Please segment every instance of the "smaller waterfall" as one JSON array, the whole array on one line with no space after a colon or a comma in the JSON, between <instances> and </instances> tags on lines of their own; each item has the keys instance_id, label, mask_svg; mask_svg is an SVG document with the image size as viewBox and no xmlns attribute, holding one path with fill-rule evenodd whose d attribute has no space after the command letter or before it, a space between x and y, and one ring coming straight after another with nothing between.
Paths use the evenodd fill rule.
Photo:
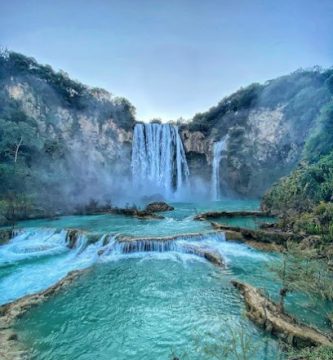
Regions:
<instances>
[{"instance_id":1,"label":"smaller waterfall","mask_svg":"<svg viewBox=\"0 0 333 360\"><path fill-rule=\"evenodd\" d=\"M212 194L212 200L216 201L220 199L220 163L222 156L222 151L225 150L226 140L227 139L223 139L213 144L213 151L212 172L211 182Z\"/></svg>"}]
</instances>

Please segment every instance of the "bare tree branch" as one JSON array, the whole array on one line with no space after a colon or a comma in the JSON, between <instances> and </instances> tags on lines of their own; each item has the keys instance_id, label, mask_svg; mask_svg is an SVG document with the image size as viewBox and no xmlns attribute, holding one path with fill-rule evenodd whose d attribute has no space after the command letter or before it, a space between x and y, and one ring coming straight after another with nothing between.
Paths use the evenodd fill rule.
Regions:
<instances>
[{"instance_id":1,"label":"bare tree branch","mask_svg":"<svg viewBox=\"0 0 333 360\"><path fill-rule=\"evenodd\" d=\"M15 154L14 159L15 164L17 161L18 154L20 147L22 144L23 139L21 135L19 142L16 146Z\"/></svg>"}]
</instances>

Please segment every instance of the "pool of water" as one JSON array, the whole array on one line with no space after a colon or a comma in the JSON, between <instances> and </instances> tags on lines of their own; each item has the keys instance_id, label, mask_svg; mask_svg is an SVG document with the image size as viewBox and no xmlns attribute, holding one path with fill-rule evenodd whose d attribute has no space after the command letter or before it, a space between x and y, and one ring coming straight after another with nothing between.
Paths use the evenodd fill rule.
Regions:
<instances>
[{"instance_id":1,"label":"pool of water","mask_svg":"<svg viewBox=\"0 0 333 360\"><path fill-rule=\"evenodd\" d=\"M172 254L155 254L142 257L133 257L101 265L97 265L66 291L44 303L16 324L16 331L27 346L32 349L33 358L42 360L79 359L155 360L172 359L176 356L183 360L237 359L245 350L249 359L277 359L278 345L276 341L266 336L243 316L244 308L239 294L230 284L230 270L222 270L191 256Z\"/></svg>"},{"instance_id":2,"label":"pool of water","mask_svg":"<svg viewBox=\"0 0 333 360\"><path fill-rule=\"evenodd\" d=\"M62 229L65 228L77 228L89 231L94 231L103 233L108 232L119 233L137 236L154 236L171 235L190 232L200 232L211 229L209 222L193 221L193 217L197 214L205 211L212 210L236 211L237 210L257 210L259 207L259 201L255 200L222 200L222 201L207 203L172 203L176 210L161 213L165 218L160 220L158 219L148 220L131 217L127 217L120 215L112 215L68 216L60 217L56 219L43 219L18 222L17 227L49 227Z\"/></svg>"},{"instance_id":3,"label":"pool of water","mask_svg":"<svg viewBox=\"0 0 333 360\"><path fill-rule=\"evenodd\" d=\"M193 216L200 212L211 210L257 210L259 202L255 201L226 201L197 204L174 203L175 210L164 214L165 220L141 220L129 217L110 215L88 216L69 216L51 220L47 219L19 222L16 237L7 244L0 247L0 304L43 290L61 279L71 270L89 268L89 272L64 291L28 313L16 323L16 329L25 345L32 350L34 359L148 359L172 359L177 356L180 360L233 359L244 350L241 344L250 344L248 359L279 359L277 341L266 336L243 316L244 308L240 295L230 284L230 279L236 278L263 289L275 300L281 286L278 276L270 269L281 260L278 254L262 252L251 248L244 244L226 241L212 232L209 223L204 221L193 221ZM108 250L100 256L99 250L104 249L103 240L107 236L115 240L115 234L124 234L141 237L150 236L161 236L202 232L202 237L178 240L187 244L204 246L221 255L226 263L226 269L219 268L196 256L177 251L124 254ZM324 304L314 300L311 307L304 294L293 293L287 300L286 308L301 320L327 329L327 324L323 322L321 314ZM74 249L69 249L66 243L66 232L67 228L77 228L98 234L94 243L89 243L85 234L80 237ZM248 218L232 219L234 226L251 227Z\"/></svg>"}]
</instances>

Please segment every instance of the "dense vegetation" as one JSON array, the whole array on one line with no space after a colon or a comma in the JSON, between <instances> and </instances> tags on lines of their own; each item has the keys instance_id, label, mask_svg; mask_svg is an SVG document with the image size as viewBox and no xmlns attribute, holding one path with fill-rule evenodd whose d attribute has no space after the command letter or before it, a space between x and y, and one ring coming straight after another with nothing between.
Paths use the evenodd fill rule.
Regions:
<instances>
[{"instance_id":1,"label":"dense vegetation","mask_svg":"<svg viewBox=\"0 0 333 360\"><path fill-rule=\"evenodd\" d=\"M135 119L135 108L124 98L114 98L104 90L90 88L69 78L67 74L62 71L55 72L49 65L40 65L33 59L17 53L5 51L0 51L0 58L0 214L10 218L15 217L25 217L33 204L43 204L44 208L51 207L51 203L55 200L61 201L65 196L62 184L70 182L75 185L80 180L72 170L74 160L69 158L72 153L69 142L80 137L81 128L79 121L79 116L96 120L100 128L110 119L120 128L127 130L132 129ZM18 99L10 91L17 91L22 98ZM109 137L114 136L110 130ZM52 201L49 194L53 194ZM78 191L82 189L77 185Z\"/></svg>"},{"instance_id":2,"label":"dense vegetation","mask_svg":"<svg viewBox=\"0 0 333 360\"><path fill-rule=\"evenodd\" d=\"M280 105L286 105L284 111L289 122L294 122L298 124L298 131L306 131L305 126L310 124L320 108L328 101L329 97L328 85L332 87L332 70L324 70L317 67L307 70L298 70L291 74L270 80L263 84L255 83L247 87L241 89L230 96L225 97L217 106L213 107L208 111L204 113L200 113L195 116L189 126L192 131L200 131L208 135L214 133L225 133L231 126L246 126L246 117L249 111L255 108L263 107L273 109Z\"/></svg>"},{"instance_id":3,"label":"dense vegetation","mask_svg":"<svg viewBox=\"0 0 333 360\"><path fill-rule=\"evenodd\" d=\"M327 239L333 240L333 156L333 98L323 108L316 122L316 127L313 133L306 142L303 154L303 160L295 171L275 184L269 192L264 197L262 204L264 208L278 213L284 215L284 220L280 225L291 228L295 231L319 235ZM326 84L333 97L333 72L332 70L326 80Z\"/></svg>"}]
</instances>

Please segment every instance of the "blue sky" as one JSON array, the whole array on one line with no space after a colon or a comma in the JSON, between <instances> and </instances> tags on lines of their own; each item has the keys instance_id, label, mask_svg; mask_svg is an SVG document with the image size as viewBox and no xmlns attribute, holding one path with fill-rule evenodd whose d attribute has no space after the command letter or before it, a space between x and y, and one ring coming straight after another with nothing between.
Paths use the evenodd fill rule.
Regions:
<instances>
[{"instance_id":1,"label":"blue sky","mask_svg":"<svg viewBox=\"0 0 333 360\"><path fill-rule=\"evenodd\" d=\"M253 82L261 82L293 71L301 67L309 67L317 64L326 67L333 65L333 0L327 0L204 0L66 0L0 0L0 42L3 47L35 57L40 63L48 63L56 69L63 69L72 77L86 84L105 88L116 95L127 97L136 106L138 119L145 120L158 117L167 120L182 117L189 118L198 112L204 111L232 92Z\"/></svg>"}]
</instances>

